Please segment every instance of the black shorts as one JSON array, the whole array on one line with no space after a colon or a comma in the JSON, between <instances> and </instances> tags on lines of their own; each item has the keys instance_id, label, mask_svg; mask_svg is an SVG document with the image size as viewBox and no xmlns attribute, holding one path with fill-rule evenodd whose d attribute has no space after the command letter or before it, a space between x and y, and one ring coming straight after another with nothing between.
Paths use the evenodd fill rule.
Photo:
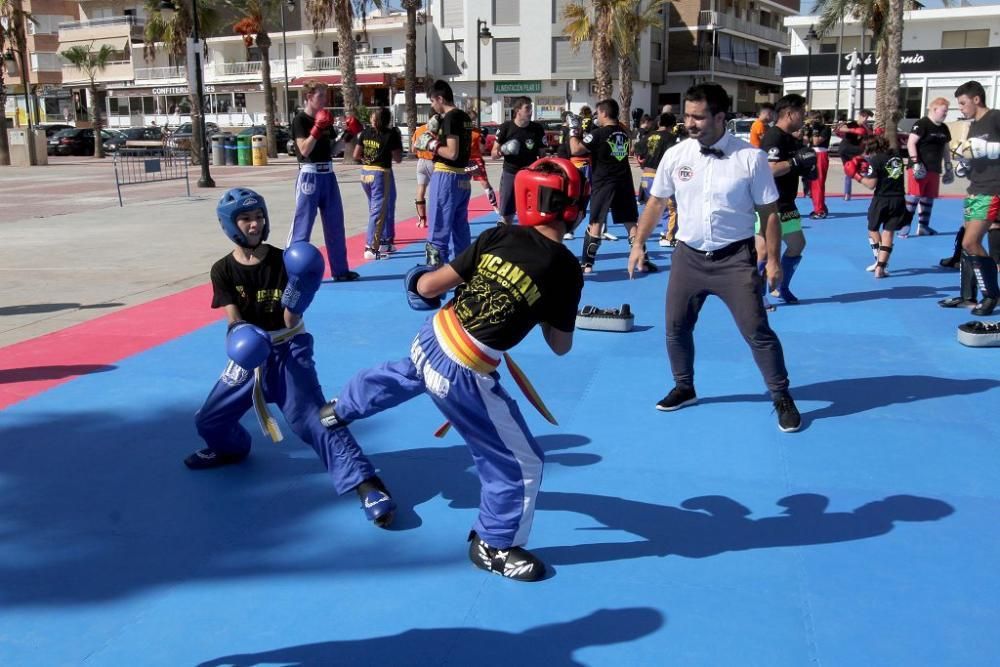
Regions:
<instances>
[{"instance_id":1,"label":"black shorts","mask_svg":"<svg viewBox=\"0 0 1000 667\"><path fill-rule=\"evenodd\" d=\"M599 224L605 224L609 211L615 223L633 223L638 221L638 208L632 184L630 180L627 184L614 182L597 186L592 190L590 201L590 223Z\"/></svg>"},{"instance_id":2,"label":"black shorts","mask_svg":"<svg viewBox=\"0 0 1000 667\"><path fill-rule=\"evenodd\" d=\"M499 193L499 199L498 203L501 216L514 216L516 213L516 202L514 194L514 182L516 174L504 170L501 175Z\"/></svg>"},{"instance_id":3,"label":"black shorts","mask_svg":"<svg viewBox=\"0 0 1000 667\"><path fill-rule=\"evenodd\" d=\"M889 232L896 232L906 224L907 212L904 197L873 197L868 210L868 230L873 232L882 229Z\"/></svg>"}]
</instances>

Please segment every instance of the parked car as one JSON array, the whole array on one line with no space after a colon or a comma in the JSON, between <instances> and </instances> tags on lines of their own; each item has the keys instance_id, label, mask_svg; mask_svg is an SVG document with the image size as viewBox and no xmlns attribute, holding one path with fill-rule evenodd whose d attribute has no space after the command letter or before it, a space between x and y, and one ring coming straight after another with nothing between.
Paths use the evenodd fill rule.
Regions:
<instances>
[{"instance_id":1,"label":"parked car","mask_svg":"<svg viewBox=\"0 0 1000 667\"><path fill-rule=\"evenodd\" d=\"M295 155L294 149L294 145L289 143L291 139L290 133L287 127L281 126L276 126L276 145L279 149L284 146L288 155ZM263 125L256 125L242 129L236 136L245 136L266 135L266 127Z\"/></svg>"},{"instance_id":2,"label":"parked car","mask_svg":"<svg viewBox=\"0 0 1000 667\"><path fill-rule=\"evenodd\" d=\"M73 129L74 126L62 123L54 123L50 124L41 124L37 127L44 130L46 134L46 138L49 139L57 133L66 129Z\"/></svg>"},{"instance_id":3,"label":"parked car","mask_svg":"<svg viewBox=\"0 0 1000 667\"><path fill-rule=\"evenodd\" d=\"M73 127L59 131L47 140L47 154L52 155L92 155L94 151L94 130L90 128L77 128ZM119 133L113 130L101 129L102 141L118 137Z\"/></svg>"},{"instance_id":4,"label":"parked car","mask_svg":"<svg viewBox=\"0 0 1000 667\"><path fill-rule=\"evenodd\" d=\"M120 136L105 140L103 145L106 152L112 153L126 146L129 141L162 141L162 130L158 127L139 127L137 128L128 128L120 131Z\"/></svg>"},{"instance_id":5,"label":"parked car","mask_svg":"<svg viewBox=\"0 0 1000 667\"><path fill-rule=\"evenodd\" d=\"M192 123L185 123L180 125L170 133L167 143L171 148L184 149L190 149L191 145L191 139L193 135ZM211 137L220 132L218 125L212 122L204 122L204 129L206 141L210 141Z\"/></svg>"},{"instance_id":6,"label":"parked car","mask_svg":"<svg viewBox=\"0 0 1000 667\"><path fill-rule=\"evenodd\" d=\"M751 127L754 121L752 118L735 118L728 121L726 125L726 128L729 133L745 141L749 141Z\"/></svg>"},{"instance_id":7,"label":"parked car","mask_svg":"<svg viewBox=\"0 0 1000 667\"><path fill-rule=\"evenodd\" d=\"M561 119L547 119L538 121L543 127L545 131L545 138L546 154L551 155L556 153L561 142L563 124Z\"/></svg>"}]
</instances>

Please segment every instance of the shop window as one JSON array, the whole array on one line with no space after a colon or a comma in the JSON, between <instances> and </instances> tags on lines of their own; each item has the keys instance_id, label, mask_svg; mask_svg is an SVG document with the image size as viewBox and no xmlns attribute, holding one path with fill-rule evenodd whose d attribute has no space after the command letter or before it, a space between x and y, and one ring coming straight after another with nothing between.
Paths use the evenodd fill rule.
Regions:
<instances>
[{"instance_id":1,"label":"shop window","mask_svg":"<svg viewBox=\"0 0 1000 667\"><path fill-rule=\"evenodd\" d=\"M975 48L987 47L989 43L989 29L984 29L980 30L970 30L942 31L941 48L946 49Z\"/></svg>"}]
</instances>

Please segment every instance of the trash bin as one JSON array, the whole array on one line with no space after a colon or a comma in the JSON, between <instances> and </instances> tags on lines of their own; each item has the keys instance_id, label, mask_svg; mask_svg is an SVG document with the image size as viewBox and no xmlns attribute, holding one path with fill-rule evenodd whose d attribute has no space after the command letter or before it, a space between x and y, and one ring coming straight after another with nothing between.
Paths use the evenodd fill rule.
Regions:
<instances>
[{"instance_id":1,"label":"trash bin","mask_svg":"<svg viewBox=\"0 0 1000 667\"><path fill-rule=\"evenodd\" d=\"M252 138L252 166L265 166L268 164L267 145L267 138L263 135L254 135Z\"/></svg>"},{"instance_id":2,"label":"trash bin","mask_svg":"<svg viewBox=\"0 0 1000 667\"><path fill-rule=\"evenodd\" d=\"M212 147L212 164L215 166L222 166L226 164L226 153L224 140L227 135L223 134L217 134L211 137Z\"/></svg>"},{"instance_id":3,"label":"trash bin","mask_svg":"<svg viewBox=\"0 0 1000 667\"><path fill-rule=\"evenodd\" d=\"M251 166L251 137L248 135L237 135L237 161L239 166Z\"/></svg>"},{"instance_id":4,"label":"trash bin","mask_svg":"<svg viewBox=\"0 0 1000 667\"><path fill-rule=\"evenodd\" d=\"M237 137L231 134L227 134L223 136L224 151L225 155L225 165L234 166L238 164L237 155Z\"/></svg>"}]
</instances>

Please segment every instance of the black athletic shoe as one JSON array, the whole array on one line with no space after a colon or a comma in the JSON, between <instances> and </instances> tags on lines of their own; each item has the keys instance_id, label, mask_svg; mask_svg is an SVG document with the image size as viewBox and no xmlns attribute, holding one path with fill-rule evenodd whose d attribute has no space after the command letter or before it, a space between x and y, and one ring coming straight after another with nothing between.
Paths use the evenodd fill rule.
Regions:
<instances>
[{"instance_id":1,"label":"black athletic shoe","mask_svg":"<svg viewBox=\"0 0 1000 667\"><path fill-rule=\"evenodd\" d=\"M663 411L674 411L693 404L697 402L696 394L693 388L683 388L675 386L668 394L656 404L656 409Z\"/></svg>"},{"instance_id":2,"label":"black athletic shoe","mask_svg":"<svg viewBox=\"0 0 1000 667\"><path fill-rule=\"evenodd\" d=\"M783 432L793 432L798 431L801 426L801 416L793 400L790 395L786 394L773 401L774 408L777 413L779 429Z\"/></svg>"},{"instance_id":3,"label":"black athletic shoe","mask_svg":"<svg viewBox=\"0 0 1000 667\"><path fill-rule=\"evenodd\" d=\"M939 265L945 268L949 268L954 269L958 268L960 263L960 257L950 257L944 258L939 261Z\"/></svg>"},{"instance_id":4,"label":"black athletic shoe","mask_svg":"<svg viewBox=\"0 0 1000 667\"><path fill-rule=\"evenodd\" d=\"M248 453L240 454L225 454L216 452L208 447L195 452L184 459L184 463L189 469L196 470L216 468L222 466L241 463L247 458Z\"/></svg>"},{"instance_id":5,"label":"black athletic shoe","mask_svg":"<svg viewBox=\"0 0 1000 667\"><path fill-rule=\"evenodd\" d=\"M346 271L346 272L333 276L333 282L348 282L357 280L360 278L360 274L354 271Z\"/></svg>"},{"instance_id":6,"label":"black athletic shoe","mask_svg":"<svg viewBox=\"0 0 1000 667\"><path fill-rule=\"evenodd\" d=\"M973 300L967 300L960 296L958 296L940 300L936 303L941 307L946 308L971 307L975 307L978 303Z\"/></svg>"},{"instance_id":7,"label":"black athletic shoe","mask_svg":"<svg viewBox=\"0 0 1000 667\"><path fill-rule=\"evenodd\" d=\"M533 582L544 578L546 569L544 563L527 550L518 546L502 549L491 547L473 531L469 537L470 542L469 557L475 566L485 571L518 581Z\"/></svg>"},{"instance_id":8,"label":"black athletic shoe","mask_svg":"<svg viewBox=\"0 0 1000 667\"><path fill-rule=\"evenodd\" d=\"M978 316L991 316L997 305L997 299L990 297L984 297L977 307L972 309L972 314Z\"/></svg>"}]
</instances>

